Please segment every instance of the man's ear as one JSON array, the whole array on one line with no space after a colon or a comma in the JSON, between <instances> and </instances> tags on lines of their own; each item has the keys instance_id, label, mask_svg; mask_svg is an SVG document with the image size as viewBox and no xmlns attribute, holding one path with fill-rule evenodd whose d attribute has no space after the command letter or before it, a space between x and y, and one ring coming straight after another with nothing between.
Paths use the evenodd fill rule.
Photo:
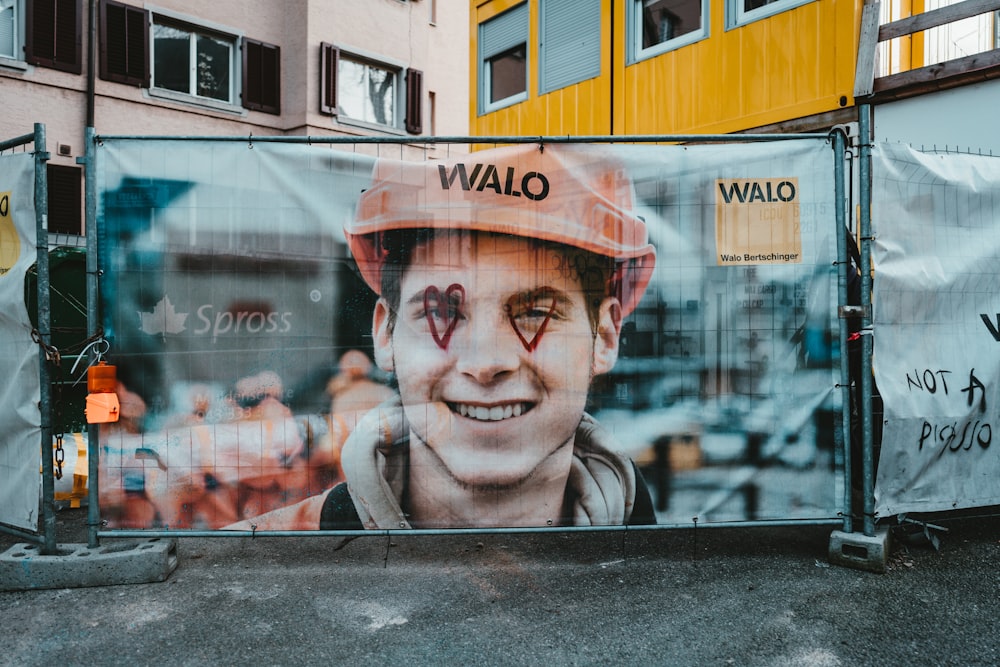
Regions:
<instances>
[{"instance_id":1,"label":"man's ear","mask_svg":"<svg viewBox=\"0 0 1000 667\"><path fill-rule=\"evenodd\" d=\"M394 372L394 361L392 345L392 327L393 321L389 305L384 298L379 298L374 308L372 328L375 361L381 370L390 373Z\"/></svg>"},{"instance_id":2,"label":"man's ear","mask_svg":"<svg viewBox=\"0 0 1000 667\"><path fill-rule=\"evenodd\" d=\"M622 321L622 312L621 305L617 298L607 296L602 302L599 309L595 337L592 368L592 372L595 376L609 372L614 366L617 360Z\"/></svg>"}]
</instances>

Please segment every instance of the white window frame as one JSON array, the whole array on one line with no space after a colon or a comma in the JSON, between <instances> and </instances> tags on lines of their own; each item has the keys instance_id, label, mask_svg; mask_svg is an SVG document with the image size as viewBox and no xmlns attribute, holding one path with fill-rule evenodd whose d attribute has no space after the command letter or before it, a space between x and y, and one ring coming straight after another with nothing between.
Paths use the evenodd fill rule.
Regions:
<instances>
[{"instance_id":1,"label":"white window frame","mask_svg":"<svg viewBox=\"0 0 1000 667\"><path fill-rule=\"evenodd\" d=\"M27 69L27 64L24 58L25 30L25 0L14 0L12 5L13 9L12 25L13 46L13 52L10 54L4 54L0 53L0 65L22 69Z\"/></svg>"},{"instance_id":2,"label":"white window frame","mask_svg":"<svg viewBox=\"0 0 1000 667\"><path fill-rule=\"evenodd\" d=\"M148 92L149 96L198 105L218 110L246 113L240 103L242 75L242 60L243 32L229 27L200 20L172 11L150 6L149 41L149 55L150 85ZM229 90L229 99L225 101L198 95L194 92L182 92L156 86L156 58L155 27L158 23L166 25L177 24L178 28L187 30L193 35L201 35L225 40L230 45ZM189 82L189 90L196 90L197 80L195 72L197 65L197 39L191 39L191 66Z\"/></svg>"},{"instance_id":3,"label":"white window frame","mask_svg":"<svg viewBox=\"0 0 1000 667\"><path fill-rule=\"evenodd\" d=\"M695 43L709 37L709 25L710 13L709 0L701 0L701 28L647 48L642 48L642 29L643 13L642 8L643 0L631 0L627 6L627 26L628 64L633 64Z\"/></svg>"},{"instance_id":4,"label":"white window frame","mask_svg":"<svg viewBox=\"0 0 1000 667\"><path fill-rule=\"evenodd\" d=\"M529 45L530 18L526 21L523 41L489 53L483 51L483 38L485 26L505 13L513 11L527 11L528 2L524 2L479 24L477 41L478 49L478 63L479 79L478 94L480 115L492 112L512 105L528 99L528 90L530 79L529 73L532 66ZM523 91L499 100L491 101L489 94L492 82L492 69L490 65L490 60L519 46L523 45L525 56L525 78Z\"/></svg>"},{"instance_id":5,"label":"white window frame","mask_svg":"<svg viewBox=\"0 0 1000 667\"><path fill-rule=\"evenodd\" d=\"M726 30L734 29L748 24L795 8L816 1L814 0L777 0L772 3L756 9L748 11L742 9L745 0L726 0L725 13L725 20Z\"/></svg>"},{"instance_id":6,"label":"white window frame","mask_svg":"<svg viewBox=\"0 0 1000 667\"><path fill-rule=\"evenodd\" d=\"M382 57L372 55L362 50L345 47L340 47L336 84L338 88L336 92L339 111L337 118L338 123L385 132L404 134L403 125L406 99L405 82L405 75L406 67L401 63L392 61ZM392 111L393 117L390 124L382 124L377 122L351 116L344 106L344 78L339 70L341 64L345 61L365 65L388 71L394 75L395 81L392 103Z\"/></svg>"}]
</instances>

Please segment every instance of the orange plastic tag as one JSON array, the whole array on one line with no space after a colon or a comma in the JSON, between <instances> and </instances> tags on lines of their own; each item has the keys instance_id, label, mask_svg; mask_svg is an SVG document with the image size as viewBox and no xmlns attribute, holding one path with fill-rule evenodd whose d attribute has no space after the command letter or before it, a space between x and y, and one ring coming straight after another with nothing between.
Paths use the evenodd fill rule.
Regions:
<instances>
[{"instance_id":1,"label":"orange plastic tag","mask_svg":"<svg viewBox=\"0 0 1000 667\"><path fill-rule=\"evenodd\" d=\"M91 424L117 422L119 418L119 410L120 406L118 398L115 393L96 393L87 395L85 411L87 422Z\"/></svg>"}]
</instances>

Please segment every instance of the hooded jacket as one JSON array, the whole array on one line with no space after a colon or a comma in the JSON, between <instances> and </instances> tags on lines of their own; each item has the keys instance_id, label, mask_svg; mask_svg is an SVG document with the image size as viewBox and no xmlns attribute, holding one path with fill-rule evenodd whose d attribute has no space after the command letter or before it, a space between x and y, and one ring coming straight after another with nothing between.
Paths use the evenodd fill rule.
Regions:
<instances>
[{"instance_id":1,"label":"hooded jacket","mask_svg":"<svg viewBox=\"0 0 1000 667\"><path fill-rule=\"evenodd\" d=\"M321 513L320 528L325 530L344 529L412 529L405 506L409 476L409 427L397 398L367 413L344 444L341 462L347 481L334 488L327 496ZM589 415L585 414L577 429L564 506L569 511L560 524L571 526L654 524L655 516L649 492L634 462L610 450L611 436Z\"/></svg>"}]
</instances>

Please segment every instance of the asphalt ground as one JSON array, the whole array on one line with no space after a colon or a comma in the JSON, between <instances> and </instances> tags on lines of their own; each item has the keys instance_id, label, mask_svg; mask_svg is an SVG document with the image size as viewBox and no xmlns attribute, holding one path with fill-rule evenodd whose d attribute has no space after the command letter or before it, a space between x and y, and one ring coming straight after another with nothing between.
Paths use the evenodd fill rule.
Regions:
<instances>
[{"instance_id":1,"label":"asphalt ground","mask_svg":"<svg viewBox=\"0 0 1000 667\"><path fill-rule=\"evenodd\" d=\"M179 538L179 565L166 582L134 585L0 592L0 664L7 665L485 665L1000 665L1000 570L1000 518L994 515L937 519L945 529L939 549L895 540L884 575L828 564L829 526L709 528L622 532L365 537L351 540L333 537ZM58 517L60 542L86 542L85 510L63 510ZM0 533L0 551L21 541Z\"/></svg>"}]
</instances>

